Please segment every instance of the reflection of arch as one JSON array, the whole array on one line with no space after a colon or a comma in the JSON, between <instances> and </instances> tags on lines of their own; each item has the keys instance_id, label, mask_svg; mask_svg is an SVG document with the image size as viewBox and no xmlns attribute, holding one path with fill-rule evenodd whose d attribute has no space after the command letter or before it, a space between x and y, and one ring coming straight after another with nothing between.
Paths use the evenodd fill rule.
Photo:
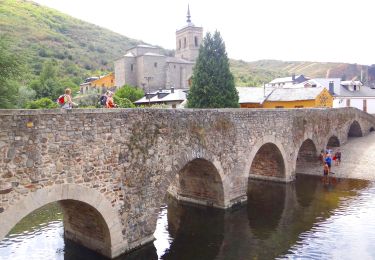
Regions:
<instances>
[{"instance_id":1,"label":"reflection of arch","mask_svg":"<svg viewBox=\"0 0 375 260\"><path fill-rule=\"evenodd\" d=\"M2 224L0 228L0 240L23 218L35 210L52 202L60 201L64 212L68 215L64 217L64 222L65 235L70 239L77 240L80 244L109 257L114 257L122 253L122 229L121 222L116 211L108 200L101 193L96 190L84 187L74 184L63 184L37 190L25 197L2 213ZM83 222L79 223L81 219Z\"/></svg>"},{"instance_id":2,"label":"reflection of arch","mask_svg":"<svg viewBox=\"0 0 375 260\"><path fill-rule=\"evenodd\" d=\"M202 207L181 203L171 198L168 203L168 230L173 239L173 241L169 249L161 258L164 259L214 259L220 250L224 236L224 221L225 211L220 209Z\"/></svg>"},{"instance_id":3,"label":"reflection of arch","mask_svg":"<svg viewBox=\"0 0 375 260\"><path fill-rule=\"evenodd\" d=\"M262 145L259 149L255 155L251 165L250 172L250 176L261 176L277 178L285 178L285 167L283 155L279 149L275 144L271 143L267 143Z\"/></svg>"},{"instance_id":4,"label":"reflection of arch","mask_svg":"<svg viewBox=\"0 0 375 260\"><path fill-rule=\"evenodd\" d=\"M283 184L271 182L265 182L253 180L249 180L248 189L248 195L247 206L249 225L254 235L261 239L267 239L278 226L280 220L284 210L287 185Z\"/></svg>"},{"instance_id":5,"label":"reflection of arch","mask_svg":"<svg viewBox=\"0 0 375 260\"><path fill-rule=\"evenodd\" d=\"M353 121L351 125L350 126L348 133L348 137L361 137L363 136L361 127L357 120Z\"/></svg>"},{"instance_id":6,"label":"reflection of arch","mask_svg":"<svg viewBox=\"0 0 375 260\"><path fill-rule=\"evenodd\" d=\"M308 207L311 203L313 200L315 196L315 192L317 188L317 184L319 183L319 177L310 175L301 175L296 179L295 186L297 198L298 203L303 207Z\"/></svg>"},{"instance_id":7,"label":"reflection of arch","mask_svg":"<svg viewBox=\"0 0 375 260\"><path fill-rule=\"evenodd\" d=\"M318 156L316 147L314 143L311 139L306 139L302 144L298 152L296 163L296 173L304 173L304 169L308 169L319 164Z\"/></svg>"},{"instance_id":8,"label":"reflection of arch","mask_svg":"<svg viewBox=\"0 0 375 260\"><path fill-rule=\"evenodd\" d=\"M220 207L224 207L224 194L223 185L220 174L214 164L204 159L198 158L189 162L179 171L177 183L175 181L177 198L180 200L189 201L195 203L214 206Z\"/></svg>"},{"instance_id":9,"label":"reflection of arch","mask_svg":"<svg viewBox=\"0 0 375 260\"><path fill-rule=\"evenodd\" d=\"M340 147L340 142L337 136L334 135L330 137L327 143L327 147L331 148L334 147Z\"/></svg>"}]
</instances>

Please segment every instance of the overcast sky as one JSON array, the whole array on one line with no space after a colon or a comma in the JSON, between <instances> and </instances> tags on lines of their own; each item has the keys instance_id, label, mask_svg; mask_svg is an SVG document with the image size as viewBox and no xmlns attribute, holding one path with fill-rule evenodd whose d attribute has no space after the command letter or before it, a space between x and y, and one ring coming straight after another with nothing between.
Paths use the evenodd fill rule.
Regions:
<instances>
[{"instance_id":1,"label":"overcast sky","mask_svg":"<svg viewBox=\"0 0 375 260\"><path fill-rule=\"evenodd\" d=\"M300 60L309 61L324 61L369 64L375 63L375 35L373 35L375 1L369 0L233 0L133 0L35 0L40 3L58 10L80 19L93 23L129 37L145 41L150 44L158 45L170 49L175 49L175 31L186 24L187 6L189 2L193 24L204 27L204 32L218 30L225 41L227 52L230 58L252 61L262 59L276 59L290 61Z\"/></svg>"}]
</instances>

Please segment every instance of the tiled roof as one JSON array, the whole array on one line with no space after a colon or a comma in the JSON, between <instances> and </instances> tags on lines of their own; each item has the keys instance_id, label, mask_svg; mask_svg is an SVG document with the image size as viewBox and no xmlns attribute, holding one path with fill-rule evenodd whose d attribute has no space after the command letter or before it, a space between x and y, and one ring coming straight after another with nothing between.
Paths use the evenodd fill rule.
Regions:
<instances>
[{"instance_id":1,"label":"tiled roof","mask_svg":"<svg viewBox=\"0 0 375 260\"><path fill-rule=\"evenodd\" d=\"M288 101L307 100L313 100L322 92L324 88L320 87L316 87L312 88L277 88L268 96L267 101Z\"/></svg>"},{"instance_id":2,"label":"tiled roof","mask_svg":"<svg viewBox=\"0 0 375 260\"><path fill-rule=\"evenodd\" d=\"M149 99L145 96L138 100L133 103L138 104L157 103L167 102L178 101L182 101L186 100L187 96L186 92L188 91L185 89L174 89L174 94L173 92L172 94L170 89L163 89L165 90L151 92L150 94L154 95L153 97ZM164 97L159 98L157 93L159 93Z\"/></svg>"},{"instance_id":3,"label":"tiled roof","mask_svg":"<svg viewBox=\"0 0 375 260\"><path fill-rule=\"evenodd\" d=\"M239 102L240 104L245 103L263 103L263 102L267 96L268 95L275 89L271 88L266 88L266 89L258 87L236 87L237 90L239 95Z\"/></svg>"},{"instance_id":4,"label":"tiled roof","mask_svg":"<svg viewBox=\"0 0 375 260\"><path fill-rule=\"evenodd\" d=\"M318 78L310 80L311 81L317 82L319 85L325 87L328 91L329 89L329 82L332 81L334 82L334 96L337 97L375 97L375 89L372 89L366 86L362 86L361 85L360 90L355 91L351 91L346 88L345 86L341 85L341 79L339 78Z\"/></svg>"}]
</instances>

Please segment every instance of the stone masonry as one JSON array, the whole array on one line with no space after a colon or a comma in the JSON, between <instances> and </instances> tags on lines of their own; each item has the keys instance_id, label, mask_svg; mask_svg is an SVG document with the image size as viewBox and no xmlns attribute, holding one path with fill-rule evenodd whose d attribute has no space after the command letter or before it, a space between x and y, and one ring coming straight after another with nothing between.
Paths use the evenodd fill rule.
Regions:
<instances>
[{"instance_id":1,"label":"stone masonry","mask_svg":"<svg viewBox=\"0 0 375 260\"><path fill-rule=\"evenodd\" d=\"M0 240L4 237L16 223L34 210L51 202L59 201L65 214L64 225L66 237L109 257L114 257L152 241L159 209L167 192L178 199L220 208L227 208L247 200L247 188L252 178L285 182L294 181L297 162L317 160L319 151L327 146L329 140L333 138L341 144L345 143L349 135L365 135L375 128L375 118L355 108L336 109L289 109L270 110L262 109L170 110L156 109L70 110L0 110Z\"/></svg>"}]
</instances>

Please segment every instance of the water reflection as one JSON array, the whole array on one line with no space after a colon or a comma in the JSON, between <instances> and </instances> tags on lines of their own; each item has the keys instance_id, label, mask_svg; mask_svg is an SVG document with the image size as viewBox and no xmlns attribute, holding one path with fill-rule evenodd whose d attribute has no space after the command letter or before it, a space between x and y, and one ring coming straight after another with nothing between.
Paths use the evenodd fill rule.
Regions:
<instances>
[{"instance_id":1,"label":"water reflection","mask_svg":"<svg viewBox=\"0 0 375 260\"><path fill-rule=\"evenodd\" d=\"M248 186L248 192L247 213L249 224L253 234L259 239L267 239L277 227L284 210L285 204L286 190L289 185L285 185L284 183L269 183L267 182L250 180Z\"/></svg>"},{"instance_id":2,"label":"water reflection","mask_svg":"<svg viewBox=\"0 0 375 260\"><path fill-rule=\"evenodd\" d=\"M215 259L223 240L224 230L224 211L216 209L189 205L179 203L173 199L169 199L168 208L168 230L173 240L171 246L161 258L162 259ZM204 249L202 251L202 245L204 245Z\"/></svg>"},{"instance_id":3,"label":"water reflection","mask_svg":"<svg viewBox=\"0 0 375 260\"><path fill-rule=\"evenodd\" d=\"M375 243L375 221L372 216L375 209L375 187L367 188L370 184L366 181L333 179L329 185L322 184L320 177L299 175L296 183L284 184L249 181L248 202L245 206L224 211L178 203L174 200L168 200L168 207L164 206L161 210L155 235L156 241L125 256L120 256L117 260L152 259L262 259L285 258L321 258L328 255L333 259L337 255L343 256L336 247L340 245L342 250L348 250L347 255L355 256L375 257L375 249L369 246L361 256L357 249L351 249L344 243L363 247ZM37 224L32 232L25 232L25 228L28 224L22 224L23 228L16 230L16 234L10 235L0 243L0 259L104 259L100 256L75 244L63 240L63 231L61 215L57 214L58 218L54 220L41 217L45 226ZM353 235L358 241L353 242ZM29 227L35 225L30 222Z\"/></svg>"}]
</instances>

